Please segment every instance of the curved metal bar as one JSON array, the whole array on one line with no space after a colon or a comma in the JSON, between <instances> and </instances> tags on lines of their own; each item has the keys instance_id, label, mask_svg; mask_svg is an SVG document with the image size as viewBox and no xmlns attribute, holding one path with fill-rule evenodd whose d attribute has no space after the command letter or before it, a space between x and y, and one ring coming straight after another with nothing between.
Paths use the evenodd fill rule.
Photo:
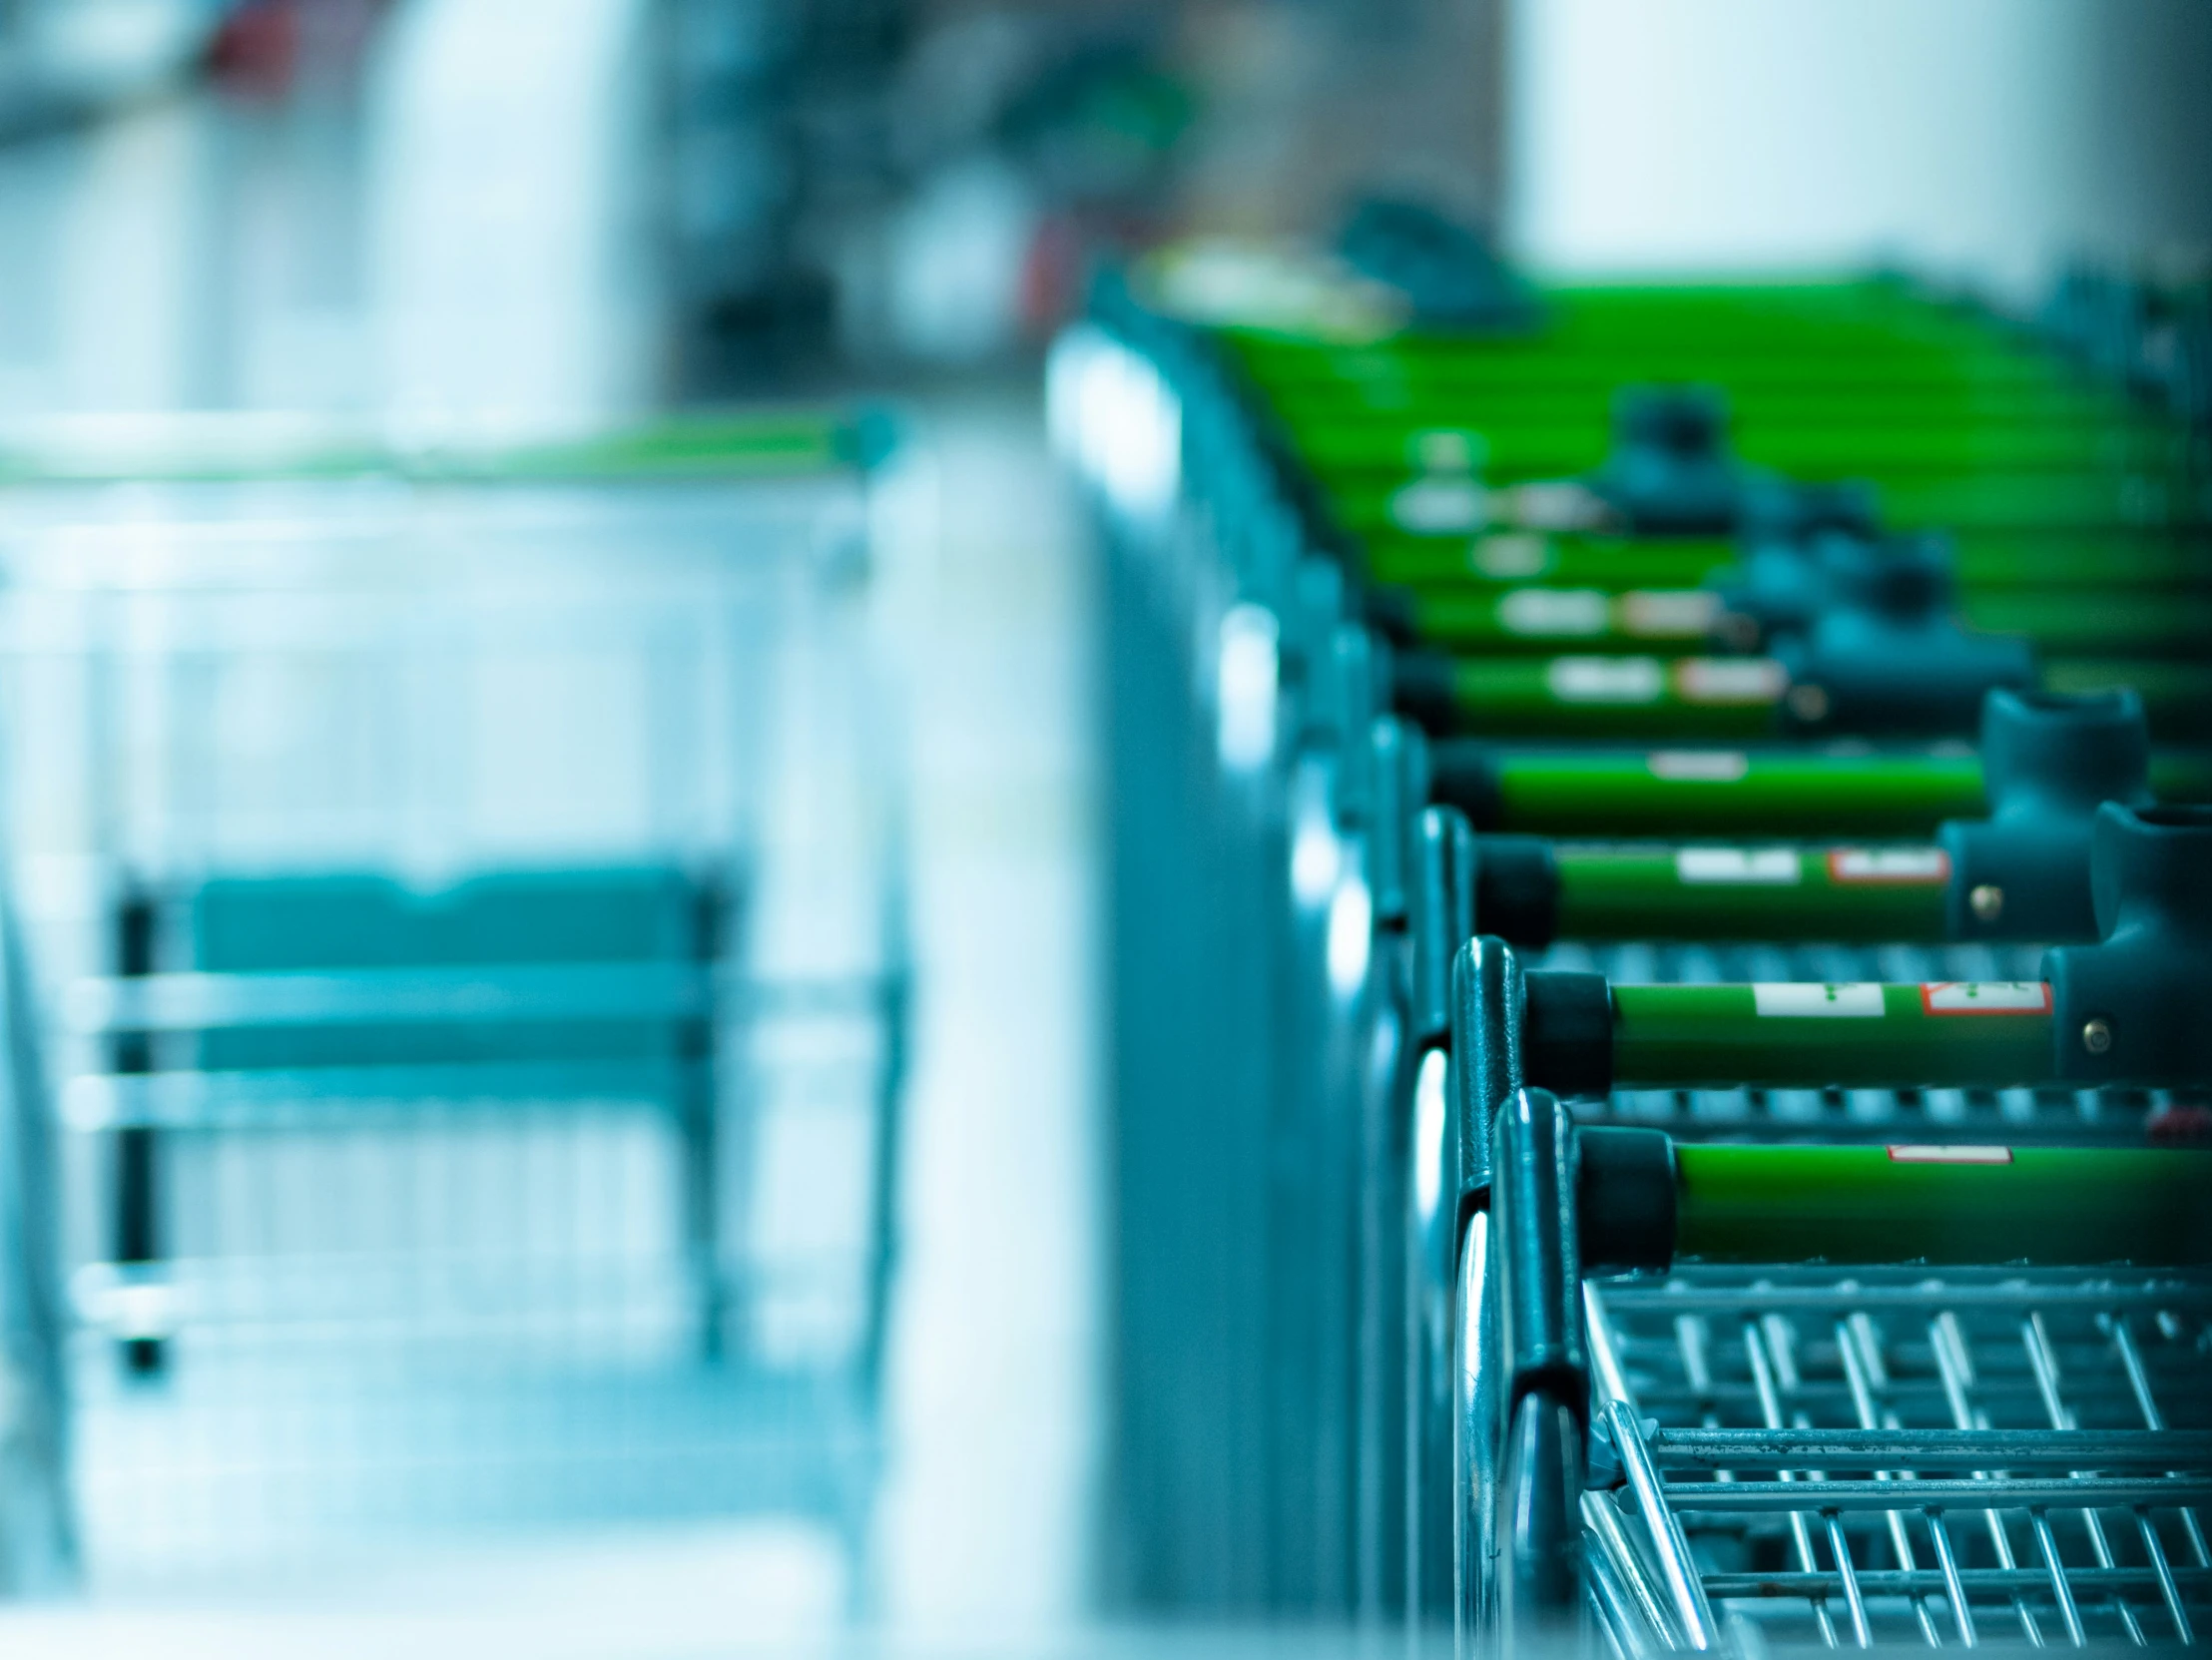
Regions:
<instances>
[{"instance_id":1,"label":"curved metal bar","mask_svg":"<svg viewBox=\"0 0 2212 1660\"><path fill-rule=\"evenodd\" d=\"M1583 1429L1579 1412L1544 1388L1524 1394L1515 1405L1504 1447L1503 1490L1506 1508L1500 1524L1499 1624L1510 1653L1526 1652L1531 1638L1556 1637L1573 1624L1584 1607L1582 1532L1579 1498L1584 1476Z\"/></svg>"}]
</instances>

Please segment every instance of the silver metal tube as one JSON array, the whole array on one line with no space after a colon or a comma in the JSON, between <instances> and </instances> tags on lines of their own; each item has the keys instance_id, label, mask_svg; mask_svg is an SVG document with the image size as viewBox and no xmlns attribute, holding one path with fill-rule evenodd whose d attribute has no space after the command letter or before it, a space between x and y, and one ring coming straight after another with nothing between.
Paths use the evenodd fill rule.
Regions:
<instances>
[{"instance_id":1,"label":"silver metal tube","mask_svg":"<svg viewBox=\"0 0 2212 1660\"><path fill-rule=\"evenodd\" d=\"M1667 1502L1667 1490L1649 1456L1631 1409L1618 1400L1607 1404L1603 1413L1620 1460L1642 1511L1688 1647L1702 1651L1715 1647L1717 1628L1678 1518Z\"/></svg>"},{"instance_id":2,"label":"silver metal tube","mask_svg":"<svg viewBox=\"0 0 2212 1660\"><path fill-rule=\"evenodd\" d=\"M1796 1468L1819 1464L1848 1468L1911 1467L2099 1469L2134 1468L2150 1471L2212 1466L2212 1433L2193 1431L1974 1429L1785 1429L1664 1427L1646 1438L1650 1455L1661 1469Z\"/></svg>"},{"instance_id":3,"label":"silver metal tube","mask_svg":"<svg viewBox=\"0 0 2212 1660\"><path fill-rule=\"evenodd\" d=\"M1454 1504L1454 1624L1456 1652L1466 1656L1494 1620L1497 1510L1497 1442L1502 1430L1496 1301L1487 1212L1477 1212L1469 1219L1459 1254L1455 1316Z\"/></svg>"},{"instance_id":4,"label":"silver metal tube","mask_svg":"<svg viewBox=\"0 0 2212 1660\"><path fill-rule=\"evenodd\" d=\"M1924 1508L2036 1509L2054 1506L2072 1508L2088 1502L2103 1507L2172 1506L2212 1499L2212 1475L2192 1476L2043 1478L2025 1477L1987 1481L1959 1478L1922 1478L1885 1481L1850 1479L1673 1483L1664 1490L1669 1503L1683 1512L1780 1512L1803 1509L1873 1511L1909 1504Z\"/></svg>"},{"instance_id":5,"label":"silver metal tube","mask_svg":"<svg viewBox=\"0 0 2212 1660\"><path fill-rule=\"evenodd\" d=\"M1603 1562L1615 1574L1650 1631L1669 1649L1681 1648L1680 1634L1661 1594L1627 1536L1619 1510L1609 1494L1585 1490L1580 1508L1587 1529L1599 1548L1590 1559L1593 1565Z\"/></svg>"}]
</instances>

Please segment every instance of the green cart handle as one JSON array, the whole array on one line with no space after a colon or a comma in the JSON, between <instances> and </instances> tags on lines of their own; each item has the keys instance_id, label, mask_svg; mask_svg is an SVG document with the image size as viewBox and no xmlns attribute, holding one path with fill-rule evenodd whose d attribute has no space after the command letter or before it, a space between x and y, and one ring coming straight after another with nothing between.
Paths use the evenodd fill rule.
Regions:
<instances>
[{"instance_id":1,"label":"green cart handle","mask_svg":"<svg viewBox=\"0 0 2212 1660\"><path fill-rule=\"evenodd\" d=\"M2048 1083L2061 1075L2050 985L2045 982L1610 985L1597 974L1538 971L1527 973L1521 1044L1527 1083L1576 1095L1600 1095L1614 1088L1998 1086Z\"/></svg>"},{"instance_id":2,"label":"green cart handle","mask_svg":"<svg viewBox=\"0 0 2212 1660\"><path fill-rule=\"evenodd\" d=\"M1523 1082L1569 1094L1601 1094L1614 1088L1998 1086L2037 1083L2167 1085L2212 1082L2212 1046L2204 1041L2205 1012L2212 995L2212 808L2131 808L2108 802L2095 813L2089 865L2098 943L2058 946L2045 953L2042 978L2028 982L1797 983L1613 986L1601 974L1540 970L1523 975L1517 1021L1509 1004L1503 1011L1518 1040Z\"/></svg>"},{"instance_id":3,"label":"green cart handle","mask_svg":"<svg viewBox=\"0 0 2212 1660\"><path fill-rule=\"evenodd\" d=\"M1947 939L1951 860L1936 845L1803 845L1553 844L1535 837L1488 836L1475 843L1477 927L1521 946L1541 945L1556 937L1602 939L1898 941Z\"/></svg>"},{"instance_id":4,"label":"green cart handle","mask_svg":"<svg viewBox=\"0 0 2212 1660\"><path fill-rule=\"evenodd\" d=\"M1767 657L1566 654L1544 657L1455 657L1429 648L1398 653L1392 660L1392 706L1434 735L1733 743L1852 735L1857 724L1818 679L1796 679L1780 660ZM2154 734L2192 741L2212 732L2212 671L2196 661L2067 659L2043 662L2040 677L2045 690L2076 694L2130 686L2143 701ZM1906 691L1878 706L1862 698L1870 715L1863 736L1967 737L1974 722L1950 697L1922 704Z\"/></svg>"},{"instance_id":5,"label":"green cart handle","mask_svg":"<svg viewBox=\"0 0 2212 1660\"><path fill-rule=\"evenodd\" d=\"M1977 818L1986 811L1981 760L1962 744L1902 751L1812 747L1510 748L1474 739L1451 739L1431 744L1432 798L1463 813L1477 830L1639 838L1692 835L1906 836L1929 833L1943 820ZM2161 802L2212 801L2212 752L2160 749L2149 758L2149 788Z\"/></svg>"},{"instance_id":6,"label":"green cart handle","mask_svg":"<svg viewBox=\"0 0 2212 1660\"><path fill-rule=\"evenodd\" d=\"M1837 1265L1885 1264L2192 1267L2212 1262L2212 1151L1924 1145L1858 1146L1677 1145L1661 1131L1596 1127L1577 1130L1577 1233L1584 1272L1667 1266L1683 1260L1733 1264L1819 1261Z\"/></svg>"}]
</instances>

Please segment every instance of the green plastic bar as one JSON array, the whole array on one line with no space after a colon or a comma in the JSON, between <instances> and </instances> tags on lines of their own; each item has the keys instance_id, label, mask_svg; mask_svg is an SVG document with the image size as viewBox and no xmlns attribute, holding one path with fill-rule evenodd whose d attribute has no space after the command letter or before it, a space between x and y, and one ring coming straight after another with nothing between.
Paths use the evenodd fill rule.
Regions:
<instances>
[{"instance_id":1,"label":"green plastic bar","mask_svg":"<svg viewBox=\"0 0 2212 1660\"><path fill-rule=\"evenodd\" d=\"M1827 941L1930 941L1947 938L1945 906L1950 861L1935 846L1702 846L1582 847L1567 845L1553 851L1558 883L1557 932L1571 938L1817 939Z\"/></svg>"},{"instance_id":2,"label":"green plastic bar","mask_svg":"<svg viewBox=\"0 0 2212 1660\"><path fill-rule=\"evenodd\" d=\"M1491 588L1455 584L1418 588L1411 593L1415 626L1423 641L1456 650L1497 655L1572 650L1633 652L1691 648L1719 641L1727 620L1721 594L1705 588L1644 587L1618 593L1594 586L1527 585ZM2046 650L2175 653L2212 641L2212 599L2190 594L2055 591L1966 596L1961 608L1963 624L1982 633L2027 635Z\"/></svg>"},{"instance_id":3,"label":"green plastic bar","mask_svg":"<svg viewBox=\"0 0 2212 1660\"><path fill-rule=\"evenodd\" d=\"M2203 661L2052 658L2041 667L2044 689L2056 692L2081 693L2124 687L2133 689L2141 699L2153 737L2164 742L2193 742L2212 735L2212 669Z\"/></svg>"},{"instance_id":4,"label":"green plastic bar","mask_svg":"<svg viewBox=\"0 0 2212 1660\"><path fill-rule=\"evenodd\" d=\"M2212 802L2212 754L2199 750L2162 750L2152 752L2149 764L2149 784L2154 797L2162 803L2176 804Z\"/></svg>"},{"instance_id":5,"label":"green plastic bar","mask_svg":"<svg viewBox=\"0 0 2212 1660\"><path fill-rule=\"evenodd\" d=\"M2064 469L1879 471L1851 466L1826 473L1791 468L1792 475L1805 482L1871 482L1880 519L1897 528L2018 533L2041 529L2096 533L2150 526L2201 531L2212 517L2201 487L2182 472L2090 471ZM1361 537L1403 527L1391 509L1404 479L1341 483L1330 492L1334 513L1342 528ZM1490 486L1553 482L1586 474L1604 460L1604 447L1594 446L1583 454L1558 457L1553 465L1489 477Z\"/></svg>"},{"instance_id":6,"label":"green plastic bar","mask_svg":"<svg viewBox=\"0 0 2212 1660\"><path fill-rule=\"evenodd\" d=\"M1493 759L1497 793L1495 818L1483 828L1557 835L1908 835L1929 830L1945 819L1981 817L1985 811L1978 757L1962 747L1922 752L1874 753L1782 748L1755 751L1715 749L1506 751ZM2150 781L2154 796L2167 803L2212 801L2212 752L2159 750L2150 757Z\"/></svg>"},{"instance_id":7,"label":"green plastic bar","mask_svg":"<svg viewBox=\"0 0 2212 1660\"><path fill-rule=\"evenodd\" d=\"M1562 651L1692 651L1715 640L1725 612L1719 594L1702 588L1633 590L1619 595L1596 587L1517 586L1493 591L1461 588L1416 590L1412 596L1415 626L1423 643L1487 655L1556 653Z\"/></svg>"},{"instance_id":8,"label":"green plastic bar","mask_svg":"<svg viewBox=\"0 0 2212 1660\"><path fill-rule=\"evenodd\" d=\"M1738 415L1730 420L1730 448L1750 463L1802 478L1911 477L1949 474L2021 474L2044 470L2097 475L2182 476L2189 460L2188 441L2180 432L2130 432L2085 419L2034 426L1989 427L1968 421L1886 419L1878 413L1858 427L1841 415L1825 427L1802 430ZM1536 425L1480 417L1460 398L1382 402L1383 425L1469 433L1487 475L1501 479L1541 477L1582 470L1612 444L1611 412L1597 401L1583 420ZM1292 425L1302 456L1338 478L1386 475L1402 467L1402 455L1344 455L1338 433L1344 402L1373 402L1357 397L1320 403L1276 400L1277 413Z\"/></svg>"},{"instance_id":9,"label":"green plastic bar","mask_svg":"<svg viewBox=\"0 0 2212 1660\"><path fill-rule=\"evenodd\" d=\"M1982 632L2027 635L2048 651L2198 652L2212 642L2212 596L2187 593L2089 591L2083 592L2018 592L2006 594L1967 594L1961 608L1965 625Z\"/></svg>"},{"instance_id":10,"label":"green plastic bar","mask_svg":"<svg viewBox=\"0 0 2212 1660\"><path fill-rule=\"evenodd\" d=\"M1495 589L1538 583L1613 591L1694 588L1722 581L1736 569L1737 549L1723 540L1637 539L1623 536L1506 531L1425 535L1394 528L1370 532L1365 543L1366 574L1380 584L1420 588ZM1952 539L1954 567L1970 603L2000 603L2018 593L2026 602L2069 607L2084 589L2096 594L2212 584L2212 543L2178 534L2111 531L2039 534L2031 531L1986 530ZM2124 605L2154 603L2144 594L2117 595Z\"/></svg>"},{"instance_id":11,"label":"green plastic bar","mask_svg":"<svg viewBox=\"0 0 2212 1660\"><path fill-rule=\"evenodd\" d=\"M1783 667L1772 659L1579 652L1554 656L1460 657L1452 659L1452 699L1462 727L1471 735L1606 739L1660 737L1692 742L1760 739L1777 736L1788 679ZM2212 666L2178 661L2067 658L2044 662L2044 689L2072 694L2127 686L2139 694L2154 738L2166 744L2212 738Z\"/></svg>"},{"instance_id":12,"label":"green plastic bar","mask_svg":"<svg viewBox=\"0 0 2212 1660\"><path fill-rule=\"evenodd\" d=\"M1373 533L1367 540L1366 567L1373 581L1398 586L1480 589L1541 583L1622 591L1645 588L1695 588L1724 576L1736 567L1736 549L1719 540L1641 541L1625 537L1561 536L1519 532L1425 536L1394 529Z\"/></svg>"},{"instance_id":13,"label":"green plastic bar","mask_svg":"<svg viewBox=\"0 0 2212 1660\"><path fill-rule=\"evenodd\" d=\"M1782 666L1769 659L1571 655L1544 658L1458 659L1453 662L1453 697L1461 721L1470 733L1604 737L1660 735L1688 740L1754 738L1772 735L1788 682Z\"/></svg>"},{"instance_id":14,"label":"green plastic bar","mask_svg":"<svg viewBox=\"0 0 2212 1660\"><path fill-rule=\"evenodd\" d=\"M2048 986L2042 982L1877 983L1785 983L1776 984L1613 986L1614 1081L1620 1088L2004 1086L2049 1082L2055 1061Z\"/></svg>"},{"instance_id":15,"label":"green plastic bar","mask_svg":"<svg viewBox=\"0 0 2212 1660\"><path fill-rule=\"evenodd\" d=\"M1814 1147L1677 1144L1676 1257L1716 1262L1769 1263L1821 1260L1836 1264L2033 1265L2088 1266L2125 1262L2146 1266L2195 1265L2212 1259L2212 1154L2181 1150L1912 1146Z\"/></svg>"},{"instance_id":16,"label":"green plastic bar","mask_svg":"<svg viewBox=\"0 0 2212 1660\"><path fill-rule=\"evenodd\" d=\"M1850 833L1875 834L1923 832L1947 818L1978 817L1984 810L1979 758L1962 748L1953 752L1891 754L1833 754L1811 749L1506 752L1495 759L1499 830L1561 834L1600 833L1609 835Z\"/></svg>"},{"instance_id":17,"label":"green plastic bar","mask_svg":"<svg viewBox=\"0 0 2212 1660\"><path fill-rule=\"evenodd\" d=\"M2019 469L2031 467L2164 470L2188 463L2189 439L2181 429L2132 425L2069 409L2050 411L2047 419L1995 422L1970 409L1885 408L1822 395L1795 408L1777 409L1758 399L1729 410L1729 441L1748 458L1790 472ZM1339 399L1295 394L1270 400L1296 428L1302 455L1315 469L1337 476L1393 472L1428 458L1419 447L1430 433L1457 433L1488 470L1502 475L1554 466L1610 441L1610 412L1600 399L1585 398L1575 411L1554 407L1501 408L1465 394L1412 400L1392 418L1346 423Z\"/></svg>"}]
</instances>

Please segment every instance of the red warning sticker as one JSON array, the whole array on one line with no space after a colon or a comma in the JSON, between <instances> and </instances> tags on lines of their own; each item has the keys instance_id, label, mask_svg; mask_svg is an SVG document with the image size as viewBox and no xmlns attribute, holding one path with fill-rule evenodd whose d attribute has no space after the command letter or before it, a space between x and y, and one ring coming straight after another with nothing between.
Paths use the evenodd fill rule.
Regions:
<instances>
[{"instance_id":1,"label":"red warning sticker","mask_svg":"<svg viewBox=\"0 0 2212 1660\"><path fill-rule=\"evenodd\" d=\"M1924 1012L1930 1015L2022 1015L2047 1014L2052 1007L2048 982L1929 982L1920 986Z\"/></svg>"},{"instance_id":2,"label":"red warning sticker","mask_svg":"<svg viewBox=\"0 0 2212 1660\"><path fill-rule=\"evenodd\" d=\"M1891 1162L1918 1164L2006 1165L2012 1162L2012 1152L2008 1147L1980 1145L1891 1145L1886 1149Z\"/></svg>"}]
</instances>

